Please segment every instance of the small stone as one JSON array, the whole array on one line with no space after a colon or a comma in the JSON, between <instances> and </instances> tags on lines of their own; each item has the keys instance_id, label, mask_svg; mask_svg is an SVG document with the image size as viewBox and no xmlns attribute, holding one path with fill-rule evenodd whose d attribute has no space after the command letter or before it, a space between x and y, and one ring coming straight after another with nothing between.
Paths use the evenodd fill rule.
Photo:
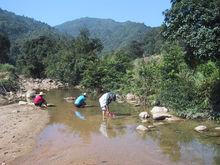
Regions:
<instances>
[{"instance_id":1,"label":"small stone","mask_svg":"<svg viewBox=\"0 0 220 165\"><path fill-rule=\"evenodd\" d=\"M198 126L193 129L198 132L206 131L207 129L207 127L202 125Z\"/></svg>"},{"instance_id":2,"label":"small stone","mask_svg":"<svg viewBox=\"0 0 220 165\"><path fill-rule=\"evenodd\" d=\"M156 126L152 125L149 125L148 128L154 128Z\"/></svg>"},{"instance_id":3,"label":"small stone","mask_svg":"<svg viewBox=\"0 0 220 165\"><path fill-rule=\"evenodd\" d=\"M146 127L142 125L140 125L135 129L142 131L147 131L150 130Z\"/></svg>"},{"instance_id":4,"label":"small stone","mask_svg":"<svg viewBox=\"0 0 220 165\"><path fill-rule=\"evenodd\" d=\"M149 121L145 119L140 122L145 123Z\"/></svg>"},{"instance_id":5,"label":"small stone","mask_svg":"<svg viewBox=\"0 0 220 165\"><path fill-rule=\"evenodd\" d=\"M145 119L150 117L151 116L147 113L149 112L141 112L139 115L139 117Z\"/></svg>"},{"instance_id":6,"label":"small stone","mask_svg":"<svg viewBox=\"0 0 220 165\"><path fill-rule=\"evenodd\" d=\"M220 127L215 127L215 130L219 130L220 132Z\"/></svg>"}]
</instances>

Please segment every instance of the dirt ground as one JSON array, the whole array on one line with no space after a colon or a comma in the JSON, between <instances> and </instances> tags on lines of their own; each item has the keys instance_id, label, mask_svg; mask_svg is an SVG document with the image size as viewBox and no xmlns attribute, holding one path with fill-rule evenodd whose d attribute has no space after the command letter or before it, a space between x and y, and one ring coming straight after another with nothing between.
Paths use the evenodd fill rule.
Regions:
<instances>
[{"instance_id":1,"label":"dirt ground","mask_svg":"<svg viewBox=\"0 0 220 165\"><path fill-rule=\"evenodd\" d=\"M26 154L31 151L35 144L36 137L49 121L49 117L48 112L44 110L40 110L33 106L29 105L25 105L11 104L13 105L1 106L0 109L0 164L6 164L10 162L16 158L25 154Z\"/></svg>"}]
</instances>

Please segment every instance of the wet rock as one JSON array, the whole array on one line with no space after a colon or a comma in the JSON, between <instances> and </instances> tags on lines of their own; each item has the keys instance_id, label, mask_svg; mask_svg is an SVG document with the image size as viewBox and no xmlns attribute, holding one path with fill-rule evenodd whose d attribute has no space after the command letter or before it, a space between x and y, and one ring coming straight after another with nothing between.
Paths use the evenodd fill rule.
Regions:
<instances>
[{"instance_id":1,"label":"wet rock","mask_svg":"<svg viewBox=\"0 0 220 165\"><path fill-rule=\"evenodd\" d=\"M149 112L143 111L145 112L141 112L139 115L139 117L145 119L150 117L151 116L147 113Z\"/></svg>"},{"instance_id":2,"label":"wet rock","mask_svg":"<svg viewBox=\"0 0 220 165\"><path fill-rule=\"evenodd\" d=\"M141 121L143 123L147 123L149 121L145 119Z\"/></svg>"},{"instance_id":3,"label":"wet rock","mask_svg":"<svg viewBox=\"0 0 220 165\"><path fill-rule=\"evenodd\" d=\"M163 122L155 122L157 123L153 123L153 126L165 125L164 124Z\"/></svg>"},{"instance_id":4,"label":"wet rock","mask_svg":"<svg viewBox=\"0 0 220 165\"><path fill-rule=\"evenodd\" d=\"M215 127L215 131L216 130L220 131L220 127Z\"/></svg>"},{"instance_id":5,"label":"wet rock","mask_svg":"<svg viewBox=\"0 0 220 165\"><path fill-rule=\"evenodd\" d=\"M184 120L180 118L172 115L169 115L171 116L165 119L165 120L169 122L172 122L180 121Z\"/></svg>"},{"instance_id":6,"label":"wet rock","mask_svg":"<svg viewBox=\"0 0 220 165\"><path fill-rule=\"evenodd\" d=\"M140 126L136 127L137 130L144 131L148 131L150 129L142 125L138 125Z\"/></svg>"},{"instance_id":7,"label":"wet rock","mask_svg":"<svg viewBox=\"0 0 220 165\"><path fill-rule=\"evenodd\" d=\"M205 126L201 125L194 128L194 130L198 132L202 132L207 130L209 129Z\"/></svg>"},{"instance_id":8,"label":"wet rock","mask_svg":"<svg viewBox=\"0 0 220 165\"><path fill-rule=\"evenodd\" d=\"M163 119L169 118L172 116L166 113L165 114L161 113L154 113L152 116L153 119L156 120L165 120Z\"/></svg>"},{"instance_id":9,"label":"wet rock","mask_svg":"<svg viewBox=\"0 0 220 165\"><path fill-rule=\"evenodd\" d=\"M152 117L154 120L163 120L167 118L171 118L173 116L168 113L168 109L164 107L154 106L151 111Z\"/></svg>"},{"instance_id":10,"label":"wet rock","mask_svg":"<svg viewBox=\"0 0 220 165\"><path fill-rule=\"evenodd\" d=\"M153 125L149 125L148 128L155 128L155 126Z\"/></svg>"}]
</instances>

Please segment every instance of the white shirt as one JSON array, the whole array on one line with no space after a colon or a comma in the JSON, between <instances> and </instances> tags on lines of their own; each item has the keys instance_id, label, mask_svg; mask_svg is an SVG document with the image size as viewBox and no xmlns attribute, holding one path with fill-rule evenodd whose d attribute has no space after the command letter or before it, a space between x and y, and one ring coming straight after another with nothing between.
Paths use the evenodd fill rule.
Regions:
<instances>
[{"instance_id":1,"label":"white shirt","mask_svg":"<svg viewBox=\"0 0 220 165\"><path fill-rule=\"evenodd\" d=\"M100 107L106 107L104 106L108 105L109 93L106 93L102 95L99 99Z\"/></svg>"}]
</instances>

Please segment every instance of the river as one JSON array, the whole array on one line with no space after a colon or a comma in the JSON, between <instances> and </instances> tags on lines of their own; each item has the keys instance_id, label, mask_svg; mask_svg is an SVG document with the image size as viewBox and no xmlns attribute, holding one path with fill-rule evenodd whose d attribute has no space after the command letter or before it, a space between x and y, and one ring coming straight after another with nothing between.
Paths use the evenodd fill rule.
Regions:
<instances>
[{"instance_id":1,"label":"river","mask_svg":"<svg viewBox=\"0 0 220 165\"><path fill-rule=\"evenodd\" d=\"M199 121L185 120L180 122L170 123L163 122L163 123L150 120L146 123L142 123L138 116L141 108L134 108L133 106L126 104L112 103L110 106L111 111L119 114L115 119L102 119L102 115L98 103L98 99L87 98L87 104L95 106L81 109L76 109L71 102L66 102L63 98L70 96L76 96L80 94L80 90L53 90L48 92L46 97L49 103L57 105L48 109L50 116L50 121L37 138L37 142L36 146L32 152L20 158L16 159L15 164L70 164L93 164L126 165L215 165L220 165L220 131L213 129L220 124L209 121ZM158 125L150 131L145 133L136 131L136 127L140 124L146 125ZM208 125L209 131L202 133L198 133L193 130L195 126L202 124ZM74 111L77 111L86 118L83 120L76 116Z\"/></svg>"}]
</instances>

